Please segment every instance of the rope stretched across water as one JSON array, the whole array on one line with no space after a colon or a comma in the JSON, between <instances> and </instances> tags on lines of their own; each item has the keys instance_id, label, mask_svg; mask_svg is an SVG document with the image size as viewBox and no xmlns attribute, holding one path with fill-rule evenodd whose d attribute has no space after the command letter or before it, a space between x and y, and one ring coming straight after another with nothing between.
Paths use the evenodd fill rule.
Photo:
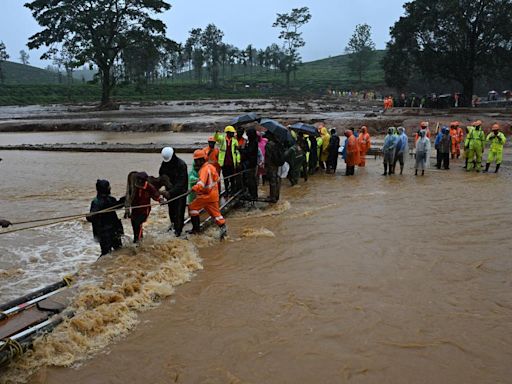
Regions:
<instances>
[{"instance_id":1,"label":"rope stretched across water","mask_svg":"<svg viewBox=\"0 0 512 384\"><path fill-rule=\"evenodd\" d=\"M4 231L0 231L0 235L8 234L26 230L33 229L76 220L86 217L91 217L96 215L125 209L126 208L133 209L144 208L167 205L172 202L187 196L193 191L188 189L188 191L178 196L172 198L161 203L152 203L144 205L125 207L124 204L118 204L112 207L100 211L71 215L61 216L43 219L37 219L26 221L15 222L11 225L19 225L45 222L43 223L21 228L12 229ZM251 169L247 169L226 177L219 178L218 183L222 180L227 180L253 170Z\"/></svg>"}]
</instances>

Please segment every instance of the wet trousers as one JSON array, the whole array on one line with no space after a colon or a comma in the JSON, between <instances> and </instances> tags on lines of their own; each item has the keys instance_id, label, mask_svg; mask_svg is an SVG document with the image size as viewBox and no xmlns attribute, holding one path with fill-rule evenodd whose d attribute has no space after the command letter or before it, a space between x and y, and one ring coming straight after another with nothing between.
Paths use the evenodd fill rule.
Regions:
<instances>
[{"instance_id":1,"label":"wet trousers","mask_svg":"<svg viewBox=\"0 0 512 384\"><path fill-rule=\"evenodd\" d=\"M172 201L168 204L169 217L172 224L174 228L175 234L179 236L183 229L184 223L184 219L186 204L186 197L183 197L176 200Z\"/></svg>"},{"instance_id":2,"label":"wet trousers","mask_svg":"<svg viewBox=\"0 0 512 384\"><path fill-rule=\"evenodd\" d=\"M365 160L366 152L368 151L360 151L360 161L358 165L360 167L365 167L365 162L366 164Z\"/></svg>"},{"instance_id":3,"label":"wet trousers","mask_svg":"<svg viewBox=\"0 0 512 384\"><path fill-rule=\"evenodd\" d=\"M143 223L147 220L148 216L149 215L143 214L133 214L132 212L131 221L134 237L134 238L133 242L136 243L140 241L143 237Z\"/></svg>"},{"instance_id":4,"label":"wet trousers","mask_svg":"<svg viewBox=\"0 0 512 384\"><path fill-rule=\"evenodd\" d=\"M503 152L501 151L490 151L488 154L487 159L487 163L491 163L495 161L497 165L502 163L503 156Z\"/></svg>"},{"instance_id":5,"label":"wet trousers","mask_svg":"<svg viewBox=\"0 0 512 384\"><path fill-rule=\"evenodd\" d=\"M442 166L445 169L449 169L449 162L450 154L448 153L442 153L439 151L437 151L437 159L436 168L440 170Z\"/></svg>"},{"instance_id":6,"label":"wet trousers","mask_svg":"<svg viewBox=\"0 0 512 384\"><path fill-rule=\"evenodd\" d=\"M113 250L116 250L122 247L121 237L119 235L107 234L108 235L103 235L99 237L99 242L101 250L101 256L105 255L109 253Z\"/></svg>"},{"instance_id":7,"label":"wet trousers","mask_svg":"<svg viewBox=\"0 0 512 384\"><path fill-rule=\"evenodd\" d=\"M467 171L471 171L474 168L478 171L482 170L481 169L482 156L482 152L479 148L475 149L470 147L469 149L468 156L468 160Z\"/></svg>"},{"instance_id":8,"label":"wet trousers","mask_svg":"<svg viewBox=\"0 0 512 384\"><path fill-rule=\"evenodd\" d=\"M258 199L258 174L257 176L258 169L254 168L245 173L247 189L250 197L253 201Z\"/></svg>"},{"instance_id":9,"label":"wet trousers","mask_svg":"<svg viewBox=\"0 0 512 384\"><path fill-rule=\"evenodd\" d=\"M233 195L235 192L235 182L234 177L229 177L231 176L235 173L235 169L234 166L223 166L222 169L222 174L224 178L224 182L225 190L228 195Z\"/></svg>"},{"instance_id":10,"label":"wet trousers","mask_svg":"<svg viewBox=\"0 0 512 384\"><path fill-rule=\"evenodd\" d=\"M269 182L270 188L270 195L269 197L272 202L275 202L279 201L280 195L281 178L278 175L278 168L276 167L267 167L266 171L267 173L267 178Z\"/></svg>"},{"instance_id":11,"label":"wet trousers","mask_svg":"<svg viewBox=\"0 0 512 384\"><path fill-rule=\"evenodd\" d=\"M219 227L225 224L225 220L220 211L219 200L213 202L209 201L204 201L206 200L200 198L196 198L189 206L189 215L192 217L198 217L200 214L200 210L204 209L216 223Z\"/></svg>"}]
</instances>

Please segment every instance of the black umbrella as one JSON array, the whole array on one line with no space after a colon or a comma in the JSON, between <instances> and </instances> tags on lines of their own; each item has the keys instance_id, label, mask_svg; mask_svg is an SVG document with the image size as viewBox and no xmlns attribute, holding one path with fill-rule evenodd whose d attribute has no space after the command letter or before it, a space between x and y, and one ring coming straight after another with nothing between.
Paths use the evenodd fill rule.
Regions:
<instances>
[{"instance_id":1,"label":"black umbrella","mask_svg":"<svg viewBox=\"0 0 512 384\"><path fill-rule=\"evenodd\" d=\"M247 114L241 115L231 120L231 121L230 125L235 126L240 126L244 124L255 122L260 120L260 119L256 113L252 112Z\"/></svg>"},{"instance_id":2,"label":"black umbrella","mask_svg":"<svg viewBox=\"0 0 512 384\"><path fill-rule=\"evenodd\" d=\"M278 122L274 120L265 118L260 120L259 124L265 128L275 136L283 145L287 146L291 146L295 144L295 142L287 128L282 125Z\"/></svg>"},{"instance_id":3,"label":"black umbrella","mask_svg":"<svg viewBox=\"0 0 512 384\"><path fill-rule=\"evenodd\" d=\"M290 126L291 129L315 136L319 136L318 130L312 125L307 124L300 122L294 124Z\"/></svg>"}]
</instances>

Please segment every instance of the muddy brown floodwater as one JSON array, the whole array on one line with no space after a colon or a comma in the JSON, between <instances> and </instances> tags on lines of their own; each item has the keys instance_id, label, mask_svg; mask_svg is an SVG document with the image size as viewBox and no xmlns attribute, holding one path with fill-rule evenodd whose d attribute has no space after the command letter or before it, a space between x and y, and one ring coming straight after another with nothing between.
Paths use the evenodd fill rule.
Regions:
<instances>
[{"instance_id":1,"label":"muddy brown floodwater","mask_svg":"<svg viewBox=\"0 0 512 384\"><path fill-rule=\"evenodd\" d=\"M512 375L512 268L510 227L512 223L512 177L507 166L501 174L466 174L458 162L448 171L429 170L425 177L414 177L410 160L404 176L381 177L380 161L369 160L367 168L356 172L356 178L317 176L295 188L284 187L283 202L271 209L262 208L251 212L239 211L228 217L230 238L222 244L214 242L200 248L203 269L156 308L141 314L135 330L79 365L68 368L44 367L30 379L32 383L451 383L510 383ZM106 268L116 265L112 258Z\"/></svg>"}]
</instances>

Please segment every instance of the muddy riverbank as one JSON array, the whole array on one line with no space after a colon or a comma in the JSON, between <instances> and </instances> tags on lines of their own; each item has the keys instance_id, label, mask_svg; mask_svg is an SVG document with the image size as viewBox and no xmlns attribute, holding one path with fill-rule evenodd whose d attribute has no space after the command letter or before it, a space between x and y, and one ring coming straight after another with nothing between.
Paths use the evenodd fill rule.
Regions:
<instances>
[{"instance_id":1,"label":"muddy riverbank","mask_svg":"<svg viewBox=\"0 0 512 384\"><path fill-rule=\"evenodd\" d=\"M189 101L143 104L139 103L123 104L116 111L97 111L93 105L70 105L15 107L0 107L0 132L56 132L71 131L148 132L211 132L228 124L234 116L248 112L256 112L263 116L277 119L286 125L299 121L310 123L321 121L340 130L357 128L363 125L368 126L371 133L382 133L389 126L404 126L411 132L418 127L420 121L427 120L435 127L438 123L442 125L458 119L465 125L477 119L483 120L486 128L496 121L502 124L506 132L509 132L512 113L510 109L482 109L434 110L414 108L404 109L397 108L382 113L380 101L349 102L332 100L291 101L277 100L221 100Z\"/></svg>"}]
</instances>

